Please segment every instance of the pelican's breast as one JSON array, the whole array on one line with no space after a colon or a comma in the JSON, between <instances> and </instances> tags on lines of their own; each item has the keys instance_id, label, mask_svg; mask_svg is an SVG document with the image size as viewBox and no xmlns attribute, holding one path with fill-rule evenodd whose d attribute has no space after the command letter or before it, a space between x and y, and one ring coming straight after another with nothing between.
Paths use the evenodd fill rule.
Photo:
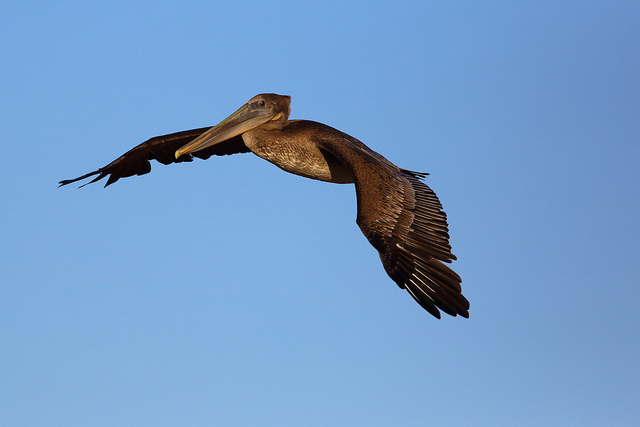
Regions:
<instances>
[{"instance_id":1,"label":"pelican's breast","mask_svg":"<svg viewBox=\"0 0 640 427\"><path fill-rule=\"evenodd\" d=\"M256 155L272 163L287 172L312 179L336 183L353 183L353 176L346 166L330 153L319 149L308 134L297 132L287 132L286 129L278 131L268 131L256 129L245 133L242 136L247 147Z\"/></svg>"}]
</instances>

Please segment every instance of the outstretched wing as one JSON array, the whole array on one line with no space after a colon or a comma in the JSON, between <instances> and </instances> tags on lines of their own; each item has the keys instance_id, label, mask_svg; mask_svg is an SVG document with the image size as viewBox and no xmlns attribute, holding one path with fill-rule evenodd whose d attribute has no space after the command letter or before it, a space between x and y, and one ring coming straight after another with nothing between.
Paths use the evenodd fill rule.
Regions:
<instances>
[{"instance_id":1,"label":"outstretched wing","mask_svg":"<svg viewBox=\"0 0 640 427\"><path fill-rule=\"evenodd\" d=\"M328 138L320 137L317 141L318 145L344 163L351 171L354 177L357 197L357 223L368 240L378 251L386 272L401 288L406 289L421 306L436 318L440 318L439 308L449 315L468 317L469 302L461 293L461 278L444 263L457 258L451 253L446 215L435 193L421 181L425 174L399 168L354 138L335 130L335 134Z\"/></svg>"},{"instance_id":2,"label":"outstretched wing","mask_svg":"<svg viewBox=\"0 0 640 427\"><path fill-rule=\"evenodd\" d=\"M60 187L96 175L94 179L84 185L96 182L108 176L105 186L115 183L118 179L135 175L142 175L150 172L151 168L150 160L156 160L161 163L167 165L172 163L189 162L195 157L206 159L213 155L228 155L238 153L250 152L242 140L241 136L237 136L230 139L194 153L175 158L175 151L199 136L211 127L206 127L154 137L135 147L104 167L74 179L59 181Z\"/></svg>"}]
</instances>

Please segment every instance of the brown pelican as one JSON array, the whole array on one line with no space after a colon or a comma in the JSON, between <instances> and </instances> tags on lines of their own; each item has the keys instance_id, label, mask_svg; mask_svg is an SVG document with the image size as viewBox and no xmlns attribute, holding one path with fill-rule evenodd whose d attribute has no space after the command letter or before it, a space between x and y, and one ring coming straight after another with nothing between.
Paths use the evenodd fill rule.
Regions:
<instances>
[{"instance_id":1,"label":"brown pelican","mask_svg":"<svg viewBox=\"0 0 640 427\"><path fill-rule=\"evenodd\" d=\"M400 288L406 289L421 306L436 318L440 318L439 308L449 315L468 317L469 302L461 293L461 278L445 264L457 258L451 253L446 216L436 195L422 180L427 174L399 168L355 138L321 123L304 120L290 120L290 97L273 94L261 94L254 97L215 127L195 129L152 138L137 146L104 167L77 178L59 182L61 186L97 175L89 184L108 176L105 187L124 177L147 174L152 169L149 160L154 159L163 164L191 161L195 157L206 159L213 155L223 155L251 152L288 172L308 178L335 183L355 183L357 202L357 215L356 222L368 240L378 252L385 270Z\"/></svg>"}]
</instances>

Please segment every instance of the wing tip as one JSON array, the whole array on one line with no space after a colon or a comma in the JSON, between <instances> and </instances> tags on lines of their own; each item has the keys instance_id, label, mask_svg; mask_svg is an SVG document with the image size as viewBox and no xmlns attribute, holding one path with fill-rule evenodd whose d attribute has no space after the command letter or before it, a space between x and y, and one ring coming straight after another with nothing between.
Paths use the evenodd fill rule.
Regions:
<instances>
[{"instance_id":1,"label":"wing tip","mask_svg":"<svg viewBox=\"0 0 640 427\"><path fill-rule=\"evenodd\" d=\"M94 171L73 179L62 180L58 182L58 188L77 182L90 177L94 175L101 174L89 182L78 187L81 188L89 184L97 181L101 179L105 176L102 171L102 169L97 169L99 170Z\"/></svg>"},{"instance_id":2,"label":"wing tip","mask_svg":"<svg viewBox=\"0 0 640 427\"><path fill-rule=\"evenodd\" d=\"M425 172L421 172L400 168L400 171L405 174L409 175L415 178L422 179L426 178L430 174Z\"/></svg>"}]
</instances>

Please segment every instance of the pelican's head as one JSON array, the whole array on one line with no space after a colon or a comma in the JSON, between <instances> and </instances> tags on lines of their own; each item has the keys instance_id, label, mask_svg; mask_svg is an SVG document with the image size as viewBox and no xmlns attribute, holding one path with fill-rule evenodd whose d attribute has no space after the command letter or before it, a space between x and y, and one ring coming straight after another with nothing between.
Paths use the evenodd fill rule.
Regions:
<instances>
[{"instance_id":1,"label":"pelican's head","mask_svg":"<svg viewBox=\"0 0 640 427\"><path fill-rule=\"evenodd\" d=\"M265 130L281 130L287 122L290 112L290 96L271 94L261 94L254 97L227 118L175 152L176 159L183 154L198 151L246 132L259 127Z\"/></svg>"}]
</instances>

